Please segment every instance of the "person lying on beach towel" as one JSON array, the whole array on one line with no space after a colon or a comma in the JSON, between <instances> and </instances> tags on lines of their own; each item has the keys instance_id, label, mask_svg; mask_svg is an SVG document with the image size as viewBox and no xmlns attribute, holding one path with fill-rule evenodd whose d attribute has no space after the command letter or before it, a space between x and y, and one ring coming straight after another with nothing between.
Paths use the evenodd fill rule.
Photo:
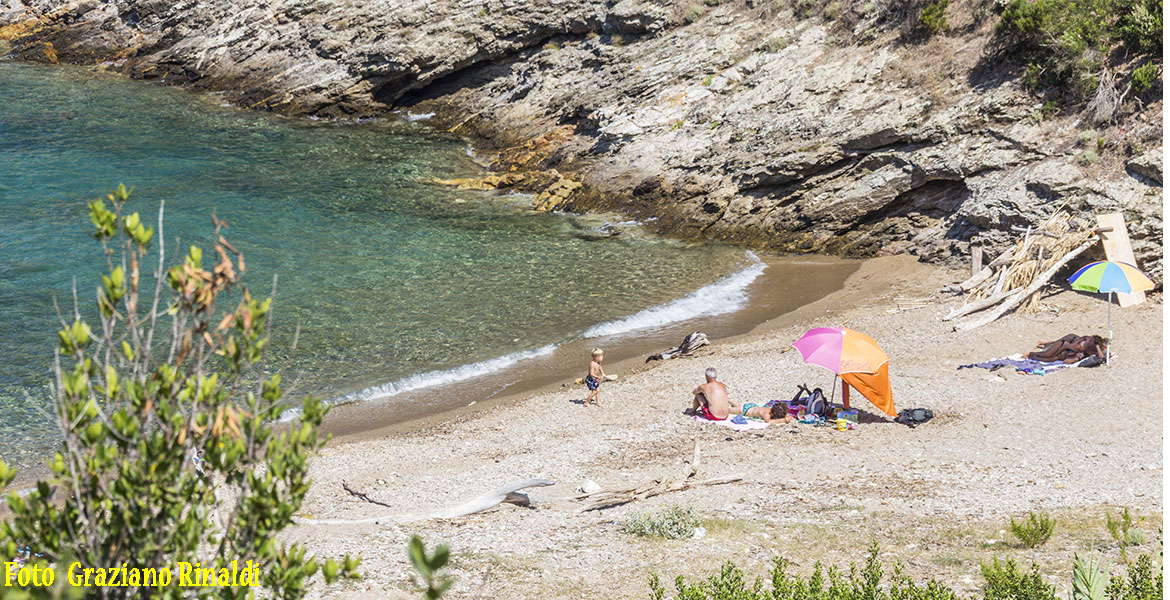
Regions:
<instances>
[{"instance_id":1,"label":"person lying on beach towel","mask_svg":"<svg viewBox=\"0 0 1170 600\"><path fill-rule=\"evenodd\" d=\"M719 421L727 419L730 412L730 405L726 388L724 384L716 380L717 370L712 367L705 370L706 382L698 386L693 390L694 398L690 413L702 416L707 419Z\"/></svg>"},{"instance_id":2,"label":"person lying on beach towel","mask_svg":"<svg viewBox=\"0 0 1170 600\"><path fill-rule=\"evenodd\" d=\"M788 407L784 402L772 401L765 403L745 403L742 405L738 405L733 402L729 401L730 410L740 414L745 418L762 420L766 423L771 423L775 422L784 423L795 421L796 417L790 415Z\"/></svg>"},{"instance_id":3,"label":"person lying on beach towel","mask_svg":"<svg viewBox=\"0 0 1170 600\"><path fill-rule=\"evenodd\" d=\"M1106 356L1105 349L1107 345L1105 339L1099 336L1078 336L1074 334L1070 334L1051 342L1039 342L1036 346L1043 349L1037 352L1032 352L1027 355L1028 359L1046 362L1062 362L1066 364L1072 364L1090 356L1096 356L1103 360Z\"/></svg>"}]
</instances>

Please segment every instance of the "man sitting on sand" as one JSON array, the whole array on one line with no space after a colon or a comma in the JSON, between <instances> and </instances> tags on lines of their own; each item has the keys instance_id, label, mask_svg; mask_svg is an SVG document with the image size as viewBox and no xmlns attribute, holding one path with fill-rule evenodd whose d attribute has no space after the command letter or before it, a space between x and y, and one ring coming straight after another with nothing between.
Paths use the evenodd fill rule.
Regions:
<instances>
[{"instance_id":1,"label":"man sitting on sand","mask_svg":"<svg viewBox=\"0 0 1170 600\"><path fill-rule=\"evenodd\" d=\"M716 369L712 367L705 370L706 383L698 386L693 390L694 398L690 414L696 414L710 420L726 420L729 414L730 406L725 384L716 381L717 373Z\"/></svg>"},{"instance_id":2,"label":"man sitting on sand","mask_svg":"<svg viewBox=\"0 0 1170 600\"><path fill-rule=\"evenodd\" d=\"M1070 334L1051 342L1038 342L1037 347L1044 348L1037 352L1028 353L1027 358L1034 360L1046 362L1062 362L1069 364L1079 361L1089 356L1096 356L1104 360L1106 343L1105 339L1099 336L1078 336Z\"/></svg>"}]
</instances>

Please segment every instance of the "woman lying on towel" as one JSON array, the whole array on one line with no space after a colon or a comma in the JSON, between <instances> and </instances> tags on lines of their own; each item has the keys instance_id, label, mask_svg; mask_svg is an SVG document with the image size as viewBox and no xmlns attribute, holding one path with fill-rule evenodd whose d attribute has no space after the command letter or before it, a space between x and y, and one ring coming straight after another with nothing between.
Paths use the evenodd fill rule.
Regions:
<instances>
[{"instance_id":1,"label":"woman lying on towel","mask_svg":"<svg viewBox=\"0 0 1170 600\"><path fill-rule=\"evenodd\" d=\"M1028 353L1027 358L1034 360L1046 362L1062 362L1066 364L1077 362L1089 356L1096 356L1102 359L1106 356L1105 349L1108 345L1106 340L1099 336L1078 336L1070 334L1051 342L1038 342L1037 347L1044 348L1037 352Z\"/></svg>"},{"instance_id":2,"label":"woman lying on towel","mask_svg":"<svg viewBox=\"0 0 1170 600\"><path fill-rule=\"evenodd\" d=\"M782 402L771 401L763 404L747 402L742 405L738 405L733 402L729 402L730 407L733 412L737 412L748 418L760 419L767 423L779 422L784 423L795 421L795 417L790 415L786 404Z\"/></svg>"}]
</instances>

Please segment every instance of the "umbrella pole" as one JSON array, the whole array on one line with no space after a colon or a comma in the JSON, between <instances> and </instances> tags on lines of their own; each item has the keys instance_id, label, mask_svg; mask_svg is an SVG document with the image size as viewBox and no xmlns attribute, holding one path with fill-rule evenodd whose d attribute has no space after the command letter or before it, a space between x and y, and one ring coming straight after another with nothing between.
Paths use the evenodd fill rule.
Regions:
<instances>
[{"instance_id":1,"label":"umbrella pole","mask_svg":"<svg viewBox=\"0 0 1170 600\"><path fill-rule=\"evenodd\" d=\"M1114 292L1111 291L1109 297L1109 304L1107 314L1107 324L1108 328L1109 342L1106 348L1106 364L1108 365L1110 361L1111 350L1111 346L1113 339L1113 334L1111 324L1111 309Z\"/></svg>"}]
</instances>

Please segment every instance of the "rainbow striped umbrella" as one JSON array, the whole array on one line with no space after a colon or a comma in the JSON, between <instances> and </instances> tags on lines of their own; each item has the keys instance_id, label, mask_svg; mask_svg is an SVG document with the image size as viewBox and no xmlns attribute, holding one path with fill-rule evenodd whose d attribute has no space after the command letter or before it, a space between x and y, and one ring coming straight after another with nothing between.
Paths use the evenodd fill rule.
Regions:
<instances>
[{"instance_id":1,"label":"rainbow striped umbrella","mask_svg":"<svg viewBox=\"0 0 1170 600\"><path fill-rule=\"evenodd\" d=\"M1113 301L1113 294L1152 290L1155 283L1138 268L1127 263L1111 261L1097 261L1082 267L1068 279L1073 289L1098 293L1109 293L1107 316L1110 343L1112 343L1113 334L1111 324L1111 308ZM1109 345L1106 349L1107 364L1109 360Z\"/></svg>"}]
</instances>

